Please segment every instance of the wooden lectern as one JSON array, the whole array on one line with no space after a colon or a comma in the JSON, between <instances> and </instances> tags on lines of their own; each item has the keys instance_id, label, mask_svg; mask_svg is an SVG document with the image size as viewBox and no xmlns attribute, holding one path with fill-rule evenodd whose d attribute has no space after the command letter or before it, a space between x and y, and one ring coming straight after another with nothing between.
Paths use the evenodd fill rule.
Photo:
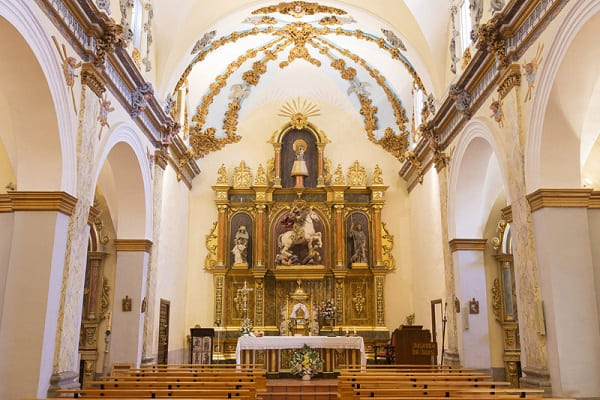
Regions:
<instances>
[{"instance_id":1,"label":"wooden lectern","mask_svg":"<svg viewBox=\"0 0 600 400\"><path fill-rule=\"evenodd\" d=\"M429 330L423 329L422 325L403 325L392 333L395 335L395 364L432 364L432 356L437 356L437 344L431 341L431 334Z\"/></svg>"}]
</instances>

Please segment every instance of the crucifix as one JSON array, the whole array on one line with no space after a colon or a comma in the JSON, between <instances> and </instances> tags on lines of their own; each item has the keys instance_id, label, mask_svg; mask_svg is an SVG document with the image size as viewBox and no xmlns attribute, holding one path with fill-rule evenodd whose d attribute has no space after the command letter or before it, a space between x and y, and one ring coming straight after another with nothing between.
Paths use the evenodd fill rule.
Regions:
<instances>
[{"instance_id":1,"label":"crucifix","mask_svg":"<svg viewBox=\"0 0 600 400\"><path fill-rule=\"evenodd\" d=\"M240 295L241 293L243 307L243 311L244 319L247 318L248 304L248 293L252 291L253 291L253 289L248 287L247 285L247 281L244 281L244 286L241 288L237 290L238 295Z\"/></svg>"}]
</instances>

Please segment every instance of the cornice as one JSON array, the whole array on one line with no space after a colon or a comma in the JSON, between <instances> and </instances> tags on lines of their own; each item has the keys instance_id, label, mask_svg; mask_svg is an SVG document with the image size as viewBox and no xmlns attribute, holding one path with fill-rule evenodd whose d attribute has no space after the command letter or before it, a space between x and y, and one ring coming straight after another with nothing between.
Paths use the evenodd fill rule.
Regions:
<instances>
[{"instance_id":1,"label":"cornice","mask_svg":"<svg viewBox=\"0 0 600 400\"><path fill-rule=\"evenodd\" d=\"M488 239L474 239L456 238L449 241L449 247L451 252L462 251L485 251L485 245Z\"/></svg>"},{"instance_id":2,"label":"cornice","mask_svg":"<svg viewBox=\"0 0 600 400\"><path fill-rule=\"evenodd\" d=\"M539 189L534 192L526 196L532 212L534 212L543 208L587 208L591 203L592 194L595 193L592 189ZM594 198L594 203L598 204L598 196L597 194L593 196Z\"/></svg>"},{"instance_id":3,"label":"cornice","mask_svg":"<svg viewBox=\"0 0 600 400\"><path fill-rule=\"evenodd\" d=\"M593 209L600 209L600 191L593 191L590 196L590 201L588 207L588 208Z\"/></svg>"},{"instance_id":4,"label":"cornice","mask_svg":"<svg viewBox=\"0 0 600 400\"><path fill-rule=\"evenodd\" d=\"M106 82L100 73L94 65L90 63L83 63L81 71L81 78L82 84L88 86L98 97L102 97L102 95L106 90Z\"/></svg>"},{"instance_id":5,"label":"cornice","mask_svg":"<svg viewBox=\"0 0 600 400\"><path fill-rule=\"evenodd\" d=\"M505 96L518 82L516 75L517 64L506 64L518 60L531 45L569 0L511 0L506 6L503 12L496 15L480 27L481 35L474 44L474 54L466 69L453 81L453 85L470 100L468 109L462 112L456 109L456 100L448 91L430 122L439 145L439 151L444 151L462 129L471 116L475 114L486 100L496 89L501 97ZM417 166L405 160L400 170L400 176L407 181L409 192L413 189L421 176L435 163L431 162L433 150L423 137L413 151L422 164Z\"/></svg>"},{"instance_id":6,"label":"cornice","mask_svg":"<svg viewBox=\"0 0 600 400\"><path fill-rule=\"evenodd\" d=\"M88 225L90 225L94 224L94 222L98 217L100 214L100 210L92 206L89 211L88 218Z\"/></svg>"},{"instance_id":7,"label":"cornice","mask_svg":"<svg viewBox=\"0 0 600 400\"><path fill-rule=\"evenodd\" d=\"M131 252L145 252L150 253L152 248L153 242L149 240L145 239L115 239L114 242L116 251Z\"/></svg>"},{"instance_id":8,"label":"cornice","mask_svg":"<svg viewBox=\"0 0 600 400\"><path fill-rule=\"evenodd\" d=\"M506 221L507 222L512 223L513 219L512 218L512 206L510 205L507 206L501 209L501 211L502 219Z\"/></svg>"},{"instance_id":9,"label":"cornice","mask_svg":"<svg viewBox=\"0 0 600 400\"><path fill-rule=\"evenodd\" d=\"M77 202L77 198L65 192L21 191L12 191L0 196L0 212L27 211L57 211L66 215L71 216L73 213Z\"/></svg>"}]
</instances>

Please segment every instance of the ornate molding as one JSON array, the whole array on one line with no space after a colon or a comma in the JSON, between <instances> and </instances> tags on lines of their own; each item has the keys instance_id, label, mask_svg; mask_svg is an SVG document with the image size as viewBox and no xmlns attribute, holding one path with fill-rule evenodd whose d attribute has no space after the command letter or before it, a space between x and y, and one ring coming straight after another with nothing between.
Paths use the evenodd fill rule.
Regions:
<instances>
[{"instance_id":1,"label":"ornate molding","mask_svg":"<svg viewBox=\"0 0 600 400\"><path fill-rule=\"evenodd\" d=\"M94 65L98 68L103 68L106 62L107 56L115 51L116 47L125 47L126 45L123 35L124 31L123 26L116 23L112 19L104 20L102 36L97 37L96 51Z\"/></svg>"},{"instance_id":2,"label":"ornate molding","mask_svg":"<svg viewBox=\"0 0 600 400\"><path fill-rule=\"evenodd\" d=\"M4 195L0 195L0 212L27 211L56 211L69 216L73 214L77 202L77 198L65 192L21 191L12 191Z\"/></svg>"},{"instance_id":3,"label":"ornate molding","mask_svg":"<svg viewBox=\"0 0 600 400\"><path fill-rule=\"evenodd\" d=\"M87 222L90 226L94 224L96 220L99 216L101 212L100 210L92 206L91 205L88 215L88 220Z\"/></svg>"},{"instance_id":4,"label":"ornate molding","mask_svg":"<svg viewBox=\"0 0 600 400\"><path fill-rule=\"evenodd\" d=\"M498 68L506 68L510 63L506 50L506 42L500 30L503 21L502 14L497 14L490 20L477 28L477 38L476 47L481 50L484 50L494 55L498 63Z\"/></svg>"},{"instance_id":5,"label":"ornate molding","mask_svg":"<svg viewBox=\"0 0 600 400\"><path fill-rule=\"evenodd\" d=\"M543 208L586 208L590 205L593 192L594 193L592 189L539 189L534 192L526 196L532 212L534 212ZM597 204L598 195L594 194L594 204Z\"/></svg>"},{"instance_id":6,"label":"ornate molding","mask_svg":"<svg viewBox=\"0 0 600 400\"><path fill-rule=\"evenodd\" d=\"M593 209L600 209L600 191L593 191L590 196L590 201L588 207L588 208Z\"/></svg>"},{"instance_id":7,"label":"ornate molding","mask_svg":"<svg viewBox=\"0 0 600 400\"><path fill-rule=\"evenodd\" d=\"M500 78L498 86L497 91L500 97L500 100L504 98L510 91L514 87L520 87L521 83L521 68L519 64L513 63L505 70L503 75Z\"/></svg>"},{"instance_id":8,"label":"ornate molding","mask_svg":"<svg viewBox=\"0 0 600 400\"><path fill-rule=\"evenodd\" d=\"M512 206L510 205L507 206L501 209L501 211L502 219L510 223L512 222Z\"/></svg>"},{"instance_id":9,"label":"ornate molding","mask_svg":"<svg viewBox=\"0 0 600 400\"><path fill-rule=\"evenodd\" d=\"M450 252L463 251L485 251L485 245L488 239L474 239L456 238L449 241Z\"/></svg>"},{"instance_id":10,"label":"ornate molding","mask_svg":"<svg viewBox=\"0 0 600 400\"><path fill-rule=\"evenodd\" d=\"M153 242L147 239L115 239L114 242L116 251L131 252L145 252L150 253L152 248Z\"/></svg>"},{"instance_id":11,"label":"ornate molding","mask_svg":"<svg viewBox=\"0 0 600 400\"><path fill-rule=\"evenodd\" d=\"M94 65L90 63L83 63L81 70L81 78L82 84L87 86L100 98L106 90L106 81Z\"/></svg>"}]
</instances>

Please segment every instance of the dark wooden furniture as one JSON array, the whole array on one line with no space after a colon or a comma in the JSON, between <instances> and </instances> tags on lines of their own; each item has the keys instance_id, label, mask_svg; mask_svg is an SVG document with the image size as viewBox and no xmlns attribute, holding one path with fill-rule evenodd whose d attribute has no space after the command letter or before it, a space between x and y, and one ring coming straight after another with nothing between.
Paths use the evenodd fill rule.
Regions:
<instances>
[{"instance_id":1,"label":"dark wooden furniture","mask_svg":"<svg viewBox=\"0 0 600 400\"><path fill-rule=\"evenodd\" d=\"M190 364L212 364L213 352L214 328L191 328Z\"/></svg>"},{"instance_id":2,"label":"dark wooden furniture","mask_svg":"<svg viewBox=\"0 0 600 400\"><path fill-rule=\"evenodd\" d=\"M422 325L402 325L400 328L395 330L392 335L395 341L395 364L432 364L432 356L437 355L437 344L431 341L431 334L429 330L423 329Z\"/></svg>"}]
</instances>

